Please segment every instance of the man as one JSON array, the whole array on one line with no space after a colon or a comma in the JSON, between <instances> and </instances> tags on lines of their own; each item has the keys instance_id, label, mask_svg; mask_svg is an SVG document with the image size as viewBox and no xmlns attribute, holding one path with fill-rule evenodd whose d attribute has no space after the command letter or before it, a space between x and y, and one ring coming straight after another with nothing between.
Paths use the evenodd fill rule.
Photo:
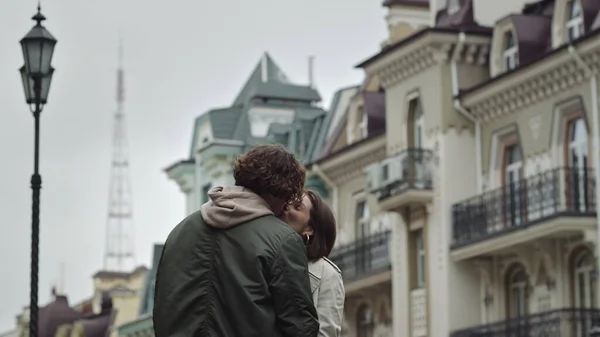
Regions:
<instances>
[{"instance_id":1,"label":"man","mask_svg":"<svg viewBox=\"0 0 600 337\"><path fill-rule=\"evenodd\" d=\"M255 147L237 159L233 171L236 187L215 187L209 193L210 201L202 206L200 211L188 216L170 234L165 244L157 272L153 321L156 337L316 337L319 329L318 315L312 301L305 249L301 237L291 228L276 217L289 205L301 203L305 176L305 170L292 154L279 145L263 145Z\"/></svg>"}]
</instances>

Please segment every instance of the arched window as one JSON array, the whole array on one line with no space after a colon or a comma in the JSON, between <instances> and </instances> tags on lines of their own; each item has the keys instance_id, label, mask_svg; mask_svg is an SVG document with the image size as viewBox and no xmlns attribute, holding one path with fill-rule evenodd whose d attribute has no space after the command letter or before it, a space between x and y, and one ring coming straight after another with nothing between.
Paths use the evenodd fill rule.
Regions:
<instances>
[{"instance_id":1,"label":"arched window","mask_svg":"<svg viewBox=\"0 0 600 337\"><path fill-rule=\"evenodd\" d=\"M361 119L359 124L358 125L359 135L359 139L364 139L368 137L368 116L365 110L363 109L361 113Z\"/></svg>"},{"instance_id":2,"label":"arched window","mask_svg":"<svg viewBox=\"0 0 600 337\"><path fill-rule=\"evenodd\" d=\"M527 291L528 285L527 274L522 266L518 266L508 275L507 290L507 305L509 318L515 318L527 316L528 307L527 309Z\"/></svg>"},{"instance_id":3,"label":"arched window","mask_svg":"<svg viewBox=\"0 0 600 337\"><path fill-rule=\"evenodd\" d=\"M512 70L519 66L519 58L518 47L516 42L515 37L512 31L508 31L505 35L504 40L504 44L503 55L505 66L505 70L508 71Z\"/></svg>"},{"instance_id":4,"label":"arched window","mask_svg":"<svg viewBox=\"0 0 600 337\"><path fill-rule=\"evenodd\" d=\"M575 40L584 35L584 25L581 5L580 0L572 0L567 3L567 20L566 24L567 34L568 39L571 41Z\"/></svg>"},{"instance_id":5,"label":"arched window","mask_svg":"<svg viewBox=\"0 0 600 337\"><path fill-rule=\"evenodd\" d=\"M594 275L595 267L595 260L593 255L590 251L586 250L584 252L579 254L575 260L573 271L574 295L574 300L575 308L596 308L596 279Z\"/></svg>"},{"instance_id":6,"label":"arched window","mask_svg":"<svg viewBox=\"0 0 600 337\"><path fill-rule=\"evenodd\" d=\"M422 108L420 102L417 100L415 100L413 109L412 113L413 123L413 147L417 149L421 149L423 145L424 118Z\"/></svg>"},{"instance_id":7,"label":"arched window","mask_svg":"<svg viewBox=\"0 0 600 337\"><path fill-rule=\"evenodd\" d=\"M578 118L568 123L568 160L567 164L569 168L569 187L570 205L573 210L586 211L586 207L588 206L587 197L589 193L588 188L588 137L586 125L583 118Z\"/></svg>"},{"instance_id":8,"label":"arched window","mask_svg":"<svg viewBox=\"0 0 600 337\"><path fill-rule=\"evenodd\" d=\"M568 123L569 155L569 166L573 168L586 168L588 163L588 136L585 122L583 118L578 118Z\"/></svg>"},{"instance_id":9,"label":"arched window","mask_svg":"<svg viewBox=\"0 0 600 337\"><path fill-rule=\"evenodd\" d=\"M373 337L374 321L373 317L373 313L371 309L368 305L362 305L358 311L357 320L357 337Z\"/></svg>"}]
</instances>

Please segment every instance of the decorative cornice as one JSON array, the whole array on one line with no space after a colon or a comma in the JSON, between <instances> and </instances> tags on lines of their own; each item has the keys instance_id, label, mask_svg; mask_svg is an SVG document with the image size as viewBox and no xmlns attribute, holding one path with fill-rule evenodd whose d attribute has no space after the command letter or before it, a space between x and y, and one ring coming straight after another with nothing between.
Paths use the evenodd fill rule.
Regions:
<instances>
[{"instance_id":1,"label":"decorative cornice","mask_svg":"<svg viewBox=\"0 0 600 337\"><path fill-rule=\"evenodd\" d=\"M379 77L384 88L387 88L399 82L404 81L430 68L435 65L449 60L458 41L458 34L438 33L432 33L423 36L412 43L375 62L366 69L368 74L373 74ZM463 45L463 49L458 53L459 57L458 62L481 65L487 64L489 58L490 42L490 37L473 36L475 37L468 37Z\"/></svg>"},{"instance_id":2,"label":"decorative cornice","mask_svg":"<svg viewBox=\"0 0 600 337\"><path fill-rule=\"evenodd\" d=\"M359 157L343 165L333 168L328 174L336 184L341 184L348 181L365 174L364 169L371 164L381 161L386 158L386 150L384 146Z\"/></svg>"},{"instance_id":3,"label":"decorative cornice","mask_svg":"<svg viewBox=\"0 0 600 337\"><path fill-rule=\"evenodd\" d=\"M334 157L330 160L326 160L319 165L327 176L336 184L341 184L364 174L364 169L369 165L380 161L386 158L386 135L381 135L376 138L357 147L339 156Z\"/></svg>"},{"instance_id":4,"label":"decorative cornice","mask_svg":"<svg viewBox=\"0 0 600 337\"><path fill-rule=\"evenodd\" d=\"M566 51L559 60L554 60L554 66L548 66L547 62L534 67L520 75L516 73L514 77L503 79L484 90L466 95L463 99L463 103L471 112L475 116L486 123L510 114L542 101L553 98L557 94L580 84L587 79L584 71ZM581 55L583 60L592 70L597 71L600 65L600 46Z\"/></svg>"}]
</instances>

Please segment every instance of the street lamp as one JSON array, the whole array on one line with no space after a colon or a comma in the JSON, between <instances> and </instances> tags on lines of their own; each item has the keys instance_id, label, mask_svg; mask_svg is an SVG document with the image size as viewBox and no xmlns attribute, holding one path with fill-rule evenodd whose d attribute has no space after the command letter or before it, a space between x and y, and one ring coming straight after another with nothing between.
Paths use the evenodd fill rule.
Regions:
<instances>
[{"instance_id":1,"label":"street lamp","mask_svg":"<svg viewBox=\"0 0 600 337\"><path fill-rule=\"evenodd\" d=\"M38 12L31 18L37 23L20 42L22 48L25 65L20 70L26 100L34 117L35 124L34 149L34 172L31 178L32 200L32 225L31 248L30 305L29 337L38 337L38 285L39 263L39 211L41 182L41 176L39 172L39 147L40 115L47 100L54 70L51 66L52 57L57 40L42 26L42 22L46 19L41 13L40 5L38 3Z\"/></svg>"}]
</instances>

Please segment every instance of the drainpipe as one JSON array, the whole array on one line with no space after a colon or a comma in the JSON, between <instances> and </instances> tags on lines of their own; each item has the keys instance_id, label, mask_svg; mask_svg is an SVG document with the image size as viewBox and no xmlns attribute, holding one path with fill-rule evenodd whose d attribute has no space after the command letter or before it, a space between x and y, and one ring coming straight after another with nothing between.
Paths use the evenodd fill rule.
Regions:
<instances>
[{"instance_id":1,"label":"drainpipe","mask_svg":"<svg viewBox=\"0 0 600 337\"><path fill-rule=\"evenodd\" d=\"M332 211L337 218L339 218L338 209L339 195L339 191L337 186L322 170L317 163L312 164L312 169L332 190Z\"/></svg>"},{"instance_id":2,"label":"drainpipe","mask_svg":"<svg viewBox=\"0 0 600 337\"><path fill-rule=\"evenodd\" d=\"M451 60L450 66L451 70L452 88L453 102L454 108L466 118L475 124L475 138L476 168L477 174L476 174L478 194L482 193L483 186L482 171L482 163L481 142L482 126L481 122L470 113L462 104L459 98L458 99L459 89L457 67L457 61L465 41L466 37L465 33L461 32L458 37L458 41L454 50Z\"/></svg>"},{"instance_id":3,"label":"drainpipe","mask_svg":"<svg viewBox=\"0 0 600 337\"><path fill-rule=\"evenodd\" d=\"M593 134L593 145L594 151L593 155L594 161L594 173L596 184L595 189L596 205L597 221L596 244L596 255L598 263L597 269L600 270L599 246L600 244L600 194L600 144L599 117L598 96L598 89L597 72L591 69L583 60L578 52L572 44L568 48L569 53L580 67L590 79L592 111L592 120L593 126L592 130ZM600 295L600 281L598 285L599 297Z\"/></svg>"}]
</instances>

